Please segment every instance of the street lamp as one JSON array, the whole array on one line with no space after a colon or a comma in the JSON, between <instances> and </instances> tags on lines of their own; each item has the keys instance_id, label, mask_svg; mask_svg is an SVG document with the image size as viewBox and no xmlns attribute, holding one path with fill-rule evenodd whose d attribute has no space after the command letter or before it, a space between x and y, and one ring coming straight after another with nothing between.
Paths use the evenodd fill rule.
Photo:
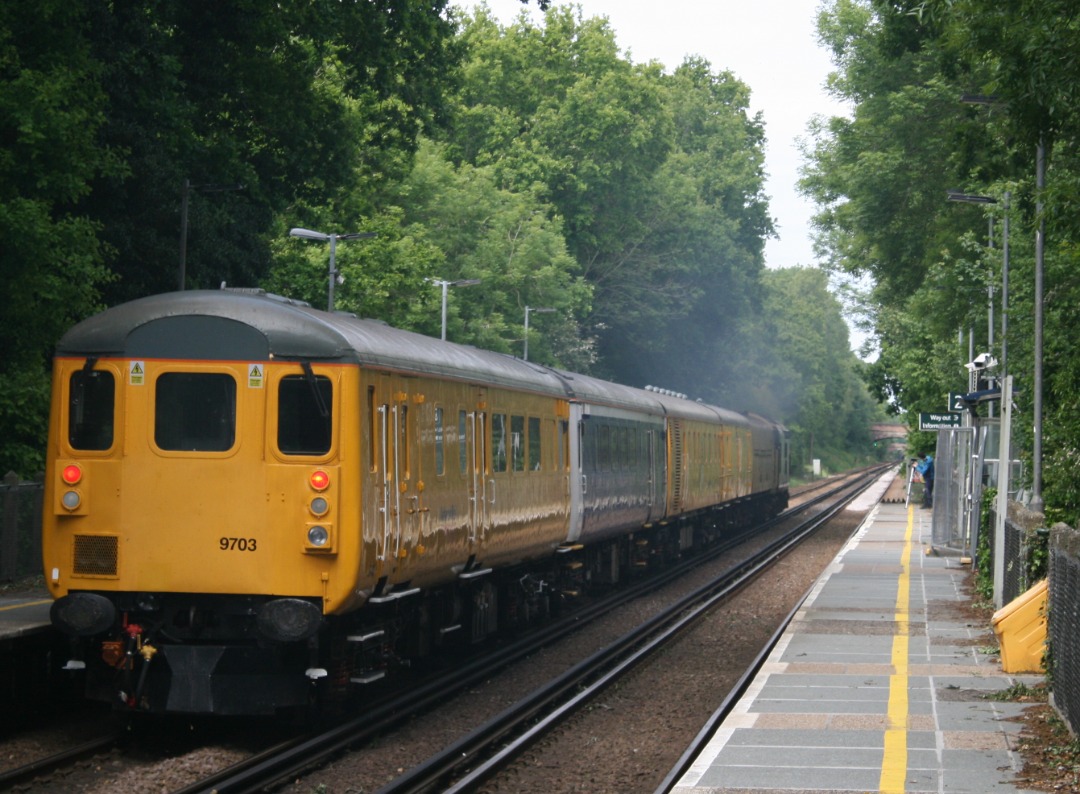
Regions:
<instances>
[{"instance_id":1,"label":"street lamp","mask_svg":"<svg viewBox=\"0 0 1080 794\"><path fill-rule=\"evenodd\" d=\"M1004 214L1002 238L1003 261L1002 268L1002 306L1001 329L1001 358L1000 377L1002 382L1007 374L1007 333L1008 311L1009 245L1009 204L1010 194L1007 190L1003 196L1003 206ZM994 204L998 203L996 199L986 196L968 194L950 189L947 193L947 200L966 203L987 204ZM992 347L993 339L993 332L991 323L988 343ZM988 287L991 297L990 309L992 318L992 287ZM992 230L991 232L991 247L992 245Z\"/></svg>"},{"instance_id":2,"label":"street lamp","mask_svg":"<svg viewBox=\"0 0 1080 794\"><path fill-rule=\"evenodd\" d=\"M1043 400L1044 282L1044 241L1045 225L1044 210L1045 168L1045 137L1040 134L1036 152L1036 216L1038 223L1036 234L1035 258L1034 331L1034 389L1033 412L1034 416L1032 470L1032 495L1028 505L1032 511L1042 513L1045 507L1042 494Z\"/></svg>"},{"instance_id":3,"label":"street lamp","mask_svg":"<svg viewBox=\"0 0 1080 794\"><path fill-rule=\"evenodd\" d=\"M1045 135L1041 131L1036 147L1036 218L1038 223L1035 241L1034 340L1034 373L1032 483L1032 493L1028 507L1035 512L1043 512L1045 504L1042 495L1043 374L1044 276L1044 235L1045 229L1043 203L1045 184ZM999 104L998 97L978 95L962 94L960 102L993 107Z\"/></svg>"},{"instance_id":4,"label":"street lamp","mask_svg":"<svg viewBox=\"0 0 1080 794\"><path fill-rule=\"evenodd\" d=\"M481 279L447 280L443 280L431 278L425 280L441 287L441 339L445 342L447 334L447 298L449 286L469 286L476 285L481 283Z\"/></svg>"},{"instance_id":5,"label":"street lamp","mask_svg":"<svg viewBox=\"0 0 1080 794\"><path fill-rule=\"evenodd\" d=\"M542 308L525 306L524 331L524 345L523 360L527 362L528 358L529 324L529 319L530 313L553 313L557 309L545 307Z\"/></svg>"},{"instance_id":6,"label":"street lamp","mask_svg":"<svg viewBox=\"0 0 1080 794\"><path fill-rule=\"evenodd\" d=\"M336 249L337 240L347 240L369 238L375 237L376 233L371 232L367 233L329 234L302 228L294 228L289 231L290 236L321 241L330 241L329 270L328 303L327 311L334 312L334 295L335 283L339 275L335 265Z\"/></svg>"},{"instance_id":7,"label":"street lamp","mask_svg":"<svg viewBox=\"0 0 1080 794\"><path fill-rule=\"evenodd\" d=\"M997 608L1002 607L1005 569L1005 526L1009 487L1011 450L1012 396L1012 378L1007 375L1007 343L1009 252L1009 219L1010 193L1005 191L1002 198L1004 216L1003 221L1002 246L1003 251L1002 284L1001 353L1000 377L1001 391L1001 428L999 438L997 496L995 507L996 517L993 536L993 600ZM993 198L982 196L975 196L949 191L948 200L975 203L997 203Z\"/></svg>"}]
</instances>

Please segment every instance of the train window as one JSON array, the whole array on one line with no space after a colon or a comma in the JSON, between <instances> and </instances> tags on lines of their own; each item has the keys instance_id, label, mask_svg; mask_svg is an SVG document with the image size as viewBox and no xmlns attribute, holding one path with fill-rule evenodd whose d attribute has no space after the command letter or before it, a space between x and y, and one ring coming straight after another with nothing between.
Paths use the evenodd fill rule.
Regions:
<instances>
[{"instance_id":1,"label":"train window","mask_svg":"<svg viewBox=\"0 0 1080 794\"><path fill-rule=\"evenodd\" d=\"M528 421L528 442L529 468L532 472L541 470L542 457L541 454L541 420L531 416Z\"/></svg>"},{"instance_id":2,"label":"train window","mask_svg":"<svg viewBox=\"0 0 1080 794\"><path fill-rule=\"evenodd\" d=\"M505 472L507 468L507 437L506 416L502 414L492 414L491 421L491 456L492 462L491 467L493 472Z\"/></svg>"},{"instance_id":3,"label":"train window","mask_svg":"<svg viewBox=\"0 0 1080 794\"><path fill-rule=\"evenodd\" d=\"M68 422L68 437L71 447L81 450L106 450L113 446L115 383L112 372L81 369L73 373L70 380Z\"/></svg>"},{"instance_id":4,"label":"train window","mask_svg":"<svg viewBox=\"0 0 1080 794\"><path fill-rule=\"evenodd\" d=\"M282 453L294 455L324 455L330 450L332 433L332 382L325 376L290 375L281 379L278 389L278 433L277 444Z\"/></svg>"},{"instance_id":5,"label":"train window","mask_svg":"<svg viewBox=\"0 0 1080 794\"><path fill-rule=\"evenodd\" d=\"M458 434L459 456L460 473L465 476L468 472L468 458L467 429L467 415L465 410L459 410L458 423Z\"/></svg>"},{"instance_id":6,"label":"train window","mask_svg":"<svg viewBox=\"0 0 1080 794\"><path fill-rule=\"evenodd\" d=\"M155 442L160 449L171 451L195 451L215 452L230 450L235 440L236 410L236 382L232 375L217 373L172 372L163 374L156 380L155 403Z\"/></svg>"},{"instance_id":7,"label":"train window","mask_svg":"<svg viewBox=\"0 0 1080 794\"><path fill-rule=\"evenodd\" d=\"M512 461L512 469L516 472L525 470L525 426L524 417L520 416L511 416L511 439Z\"/></svg>"},{"instance_id":8,"label":"train window","mask_svg":"<svg viewBox=\"0 0 1080 794\"><path fill-rule=\"evenodd\" d=\"M443 416L443 408L436 407L434 413L434 420L435 462L435 469L437 477L443 475L445 466L444 457L444 439Z\"/></svg>"}]
</instances>

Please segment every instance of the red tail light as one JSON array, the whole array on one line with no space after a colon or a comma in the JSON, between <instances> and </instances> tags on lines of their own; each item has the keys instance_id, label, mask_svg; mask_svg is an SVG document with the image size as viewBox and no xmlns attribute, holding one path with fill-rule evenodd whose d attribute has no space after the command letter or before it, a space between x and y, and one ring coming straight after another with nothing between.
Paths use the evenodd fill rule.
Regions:
<instances>
[{"instance_id":1,"label":"red tail light","mask_svg":"<svg viewBox=\"0 0 1080 794\"><path fill-rule=\"evenodd\" d=\"M80 467L75 464L69 464L63 468L61 475L64 482L69 485L77 484L82 479L82 472Z\"/></svg>"},{"instance_id":2,"label":"red tail light","mask_svg":"<svg viewBox=\"0 0 1080 794\"><path fill-rule=\"evenodd\" d=\"M329 487L330 483L330 478L328 473L322 470L315 470L310 477L310 483L313 489L317 491L322 491Z\"/></svg>"}]
</instances>

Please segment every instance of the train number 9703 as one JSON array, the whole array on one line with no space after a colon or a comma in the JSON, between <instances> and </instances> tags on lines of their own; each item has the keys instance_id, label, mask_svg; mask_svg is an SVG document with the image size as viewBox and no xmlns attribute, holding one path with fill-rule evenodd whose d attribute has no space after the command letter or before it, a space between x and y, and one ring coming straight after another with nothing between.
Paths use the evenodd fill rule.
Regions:
<instances>
[{"instance_id":1,"label":"train number 9703","mask_svg":"<svg viewBox=\"0 0 1080 794\"><path fill-rule=\"evenodd\" d=\"M219 546L222 551L228 551L232 550L253 552L257 550L257 543L255 538L221 537L219 541Z\"/></svg>"}]
</instances>

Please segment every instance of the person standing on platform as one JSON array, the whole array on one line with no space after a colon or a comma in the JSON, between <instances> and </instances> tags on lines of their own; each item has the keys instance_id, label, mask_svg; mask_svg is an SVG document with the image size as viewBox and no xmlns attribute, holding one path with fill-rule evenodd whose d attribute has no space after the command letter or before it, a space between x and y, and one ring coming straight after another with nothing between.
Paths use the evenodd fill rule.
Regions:
<instances>
[{"instance_id":1,"label":"person standing on platform","mask_svg":"<svg viewBox=\"0 0 1080 794\"><path fill-rule=\"evenodd\" d=\"M918 456L919 460L915 467L921 476L924 484L923 503L923 508L931 508L933 503L934 467L934 461L932 456L921 452Z\"/></svg>"}]
</instances>

